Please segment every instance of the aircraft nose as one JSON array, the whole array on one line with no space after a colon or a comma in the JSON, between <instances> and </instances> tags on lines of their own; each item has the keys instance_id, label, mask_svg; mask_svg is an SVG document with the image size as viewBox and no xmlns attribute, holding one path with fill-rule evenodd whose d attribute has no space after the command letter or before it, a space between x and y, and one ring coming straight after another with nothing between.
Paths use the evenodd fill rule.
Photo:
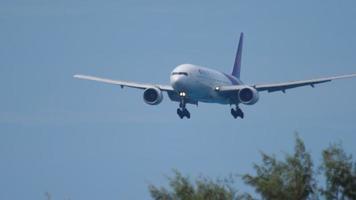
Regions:
<instances>
[{"instance_id":1,"label":"aircraft nose","mask_svg":"<svg viewBox=\"0 0 356 200\"><path fill-rule=\"evenodd\" d=\"M182 84L182 76L172 75L170 78L170 82L173 88L178 91L181 90Z\"/></svg>"}]
</instances>

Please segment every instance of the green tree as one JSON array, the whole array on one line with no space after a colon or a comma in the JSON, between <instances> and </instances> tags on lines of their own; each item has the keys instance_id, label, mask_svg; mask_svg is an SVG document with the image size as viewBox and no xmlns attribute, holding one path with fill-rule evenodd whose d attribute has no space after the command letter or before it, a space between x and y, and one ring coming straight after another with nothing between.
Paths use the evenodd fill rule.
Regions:
<instances>
[{"instance_id":1,"label":"green tree","mask_svg":"<svg viewBox=\"0 0 356 200\"><path fill-rule=\"evenodd\" d=\"M254 170L256 171L256 175L247 174L242 177L245 183L251 186L261 195L262 199L271 200L297 200L316 199L316 187L313 170L313 165L310 154L306 152L304 143L297 134L295 141L295 147L294 154L292 155L287 154L284 160L278 160L273 156L262 153L262 165L254 164Z\"/></svg>"},{"instance_id":2,"label":"green tree","mask_svg":"<svg viewBox=\"0 0 356 200\"><path fill-rule=\"evenodd\" d=\"M346 154L341 145L336 145L334 144L322 152L323 162L321 166L321 169L324 174L326 181L325 188L322 188L321 191L322 195L328 200L334 200L341 199L339 200L350 199L356 199L356 163L352 163L352 156Z\"/></svg>"},{"instance_id":3,"label":"green tree","mask_svg":"<svg viewBox=\"0 0 356 200\"><path fill-rule=\"evenodd\" d=\"M308 200L321 198L328 200L356 200L356 162L352 162L352 156L345 153L341 145L331 145L322 152L322 162L319 168L321 173L318 174L318 180L325 180L324 187L318 187L316 183L316 177L311 156L306 150L303 140L296 134L295 141L295 145L293 154L286 154L282 160L277 159L275 156L262 153L262 160L261 164L254 164L253 167L255 171L254 175L246 174L241 176L244 183L254 188L256 192L261 197L257 199L272 200ZM241 195L234 187L234 178L214 181L208 178L200 178L193 182L187 177L182 176L179 172L175 171L175 176L169 179L169 190L163 187L158 188L150 184L149 188L152 198L156 200L250 200L255 199L249 194L245 193Z\"/></svg>"},{"instance_id":4,"label":"green tree","mask_svg":"<svg viewBox=\"0 0 356 200\"><path fill-rule=\"evenodd\" d=\"M177 171L175 171L175 175L173 178L169 178L169 184L172 190L168 190L162 187L158 189L155 185L150 185L149 188L150 193L153 199L158 200L243 200L241 199L248 200L253 199L247 194L239 195L232 185L233 185L233 178L226 179L222 180L213 180L206 178L201 178L197 179L193 184L188 177L183 176Z\"/></svg>"}]
</instances>

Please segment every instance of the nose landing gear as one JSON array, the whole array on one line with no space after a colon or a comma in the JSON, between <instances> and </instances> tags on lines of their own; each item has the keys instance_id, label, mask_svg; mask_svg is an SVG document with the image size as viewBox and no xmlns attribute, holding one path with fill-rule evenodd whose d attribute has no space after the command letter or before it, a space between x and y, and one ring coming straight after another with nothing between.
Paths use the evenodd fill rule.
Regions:
<instances>
[{"instance_id":1,"label":"nose landing gear","mask_svg":"<svg viewBox=\"0 0 356 200\"><path fill-rule=\"evenodd\" d=\"M178 108L177 111L178 116L182 119L182 118L187 117L189 120L190 118L190 112L185 108Z\"/></svg>"},{"instance_id":2,"label":"nose landing gear","mask_svg":"<svg viewBox=\"0 0 356 200\"><path fill-rule=\"evenodd\" d=\"M234 108L231 108L231 112L232 116L236 119L238 117L240 117L242 120L244 118L244 114L242 110L236 105L236 106L235 110Z\"/></svg>"},{"instance_id":3,"label":"nose landing gear","mask_svg":"<svg viewBox=\"0 0 356 200\"><path fill-rule=\"evenodd\" d=\"M179 103L179 108L177 109L177 113L180 118L183 119L184 117L188 117L186 118L190 119L190 113L186 108L186 104L185 99L186 93L184 92L180 92L179 95L181 98L180 105Z\"/></svg>"}]
</instances>

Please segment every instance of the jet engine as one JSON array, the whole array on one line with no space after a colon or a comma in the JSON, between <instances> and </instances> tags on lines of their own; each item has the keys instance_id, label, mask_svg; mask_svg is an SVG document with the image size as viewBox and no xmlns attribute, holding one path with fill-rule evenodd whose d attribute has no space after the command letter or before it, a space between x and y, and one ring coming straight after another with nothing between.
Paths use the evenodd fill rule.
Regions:
<instances>
[{"instance_id":1,"label":"jet engine","mask_svg":"<svg viewBox=\"0 0 356 200\"><path fill-rule=\"evenodd\" d=\"M238 91L238 98L241 103L249 105L255 104L259 99L259 95L258 91L254 88L249 86L246 86Z\"/></svg>"},{"instance_id":2,"label":"jet engine","mask_svg":"<svg viewBox=\"0 0 356 200\"><path fill-rule=\"evenodd\" d=\"M153 88L149 88L145 89L144 93L143 94L143 98L145 102L146 103L150 105L155 105L160 104L163 99L163 95L161 90L155 87L151 87Z\"/></svg>"}]
</instances>

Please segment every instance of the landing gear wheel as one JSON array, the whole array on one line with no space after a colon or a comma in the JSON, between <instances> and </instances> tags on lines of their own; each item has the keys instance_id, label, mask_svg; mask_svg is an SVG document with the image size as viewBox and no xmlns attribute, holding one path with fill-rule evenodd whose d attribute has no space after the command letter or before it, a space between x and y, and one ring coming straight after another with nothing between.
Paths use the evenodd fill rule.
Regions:
<instances>
[{"instance_id":1,"label":"landing gear wheel","mask_svg":"<svg viewBox=\"0 0 356 200\"><path fill-rule=\"evenodd\" d=\"M232 107L231 111L231 115L236 119L238 115L237 114L236 112Z\"/></svg>"},{"instance_id":2,"label":"landing gear wheel","mask_svg":"<svg viewBox=\"0 0 356 200\"><path fill-rule=\"evenodd\" d=\"M184 109L183 112L184 116L186 116L189 120L190 118L190 112L186 109Z\"/></svg>"},{"instance_id":3,"label":"landing gear wheel","mask_svg":"<svg viewBox=\"0 0 356 200\"><path fill-rule=\"evenodd\" d=\"M236 119L238 117L240 117L242 120L244 118L244 114L242 110L241 109L237 107L238 108L234 109L232 107L231 112L232 116Z\"/></svg>"},{"instance_id":4,"label":"landing gear wheel","mask_svg":"<svg viewBox=\"0 0 356 200\"><path fill-rule=\"evenodd\" d=\"M182 119L184 116L184 115L180 108L178 108L177 111L178 116Z\"/></svg>"},{"instance_id":5,"label":"landing gear wheel","mask_svg":"<svg viewBox=\"0 0 356 200\"><path fill-rule=\"evenodd\" d=\"M243 119L244 118L244 114L242 110L241 110L239 107L236 111L238 117L241 117Z\"/></svg>"}]
</instances>

